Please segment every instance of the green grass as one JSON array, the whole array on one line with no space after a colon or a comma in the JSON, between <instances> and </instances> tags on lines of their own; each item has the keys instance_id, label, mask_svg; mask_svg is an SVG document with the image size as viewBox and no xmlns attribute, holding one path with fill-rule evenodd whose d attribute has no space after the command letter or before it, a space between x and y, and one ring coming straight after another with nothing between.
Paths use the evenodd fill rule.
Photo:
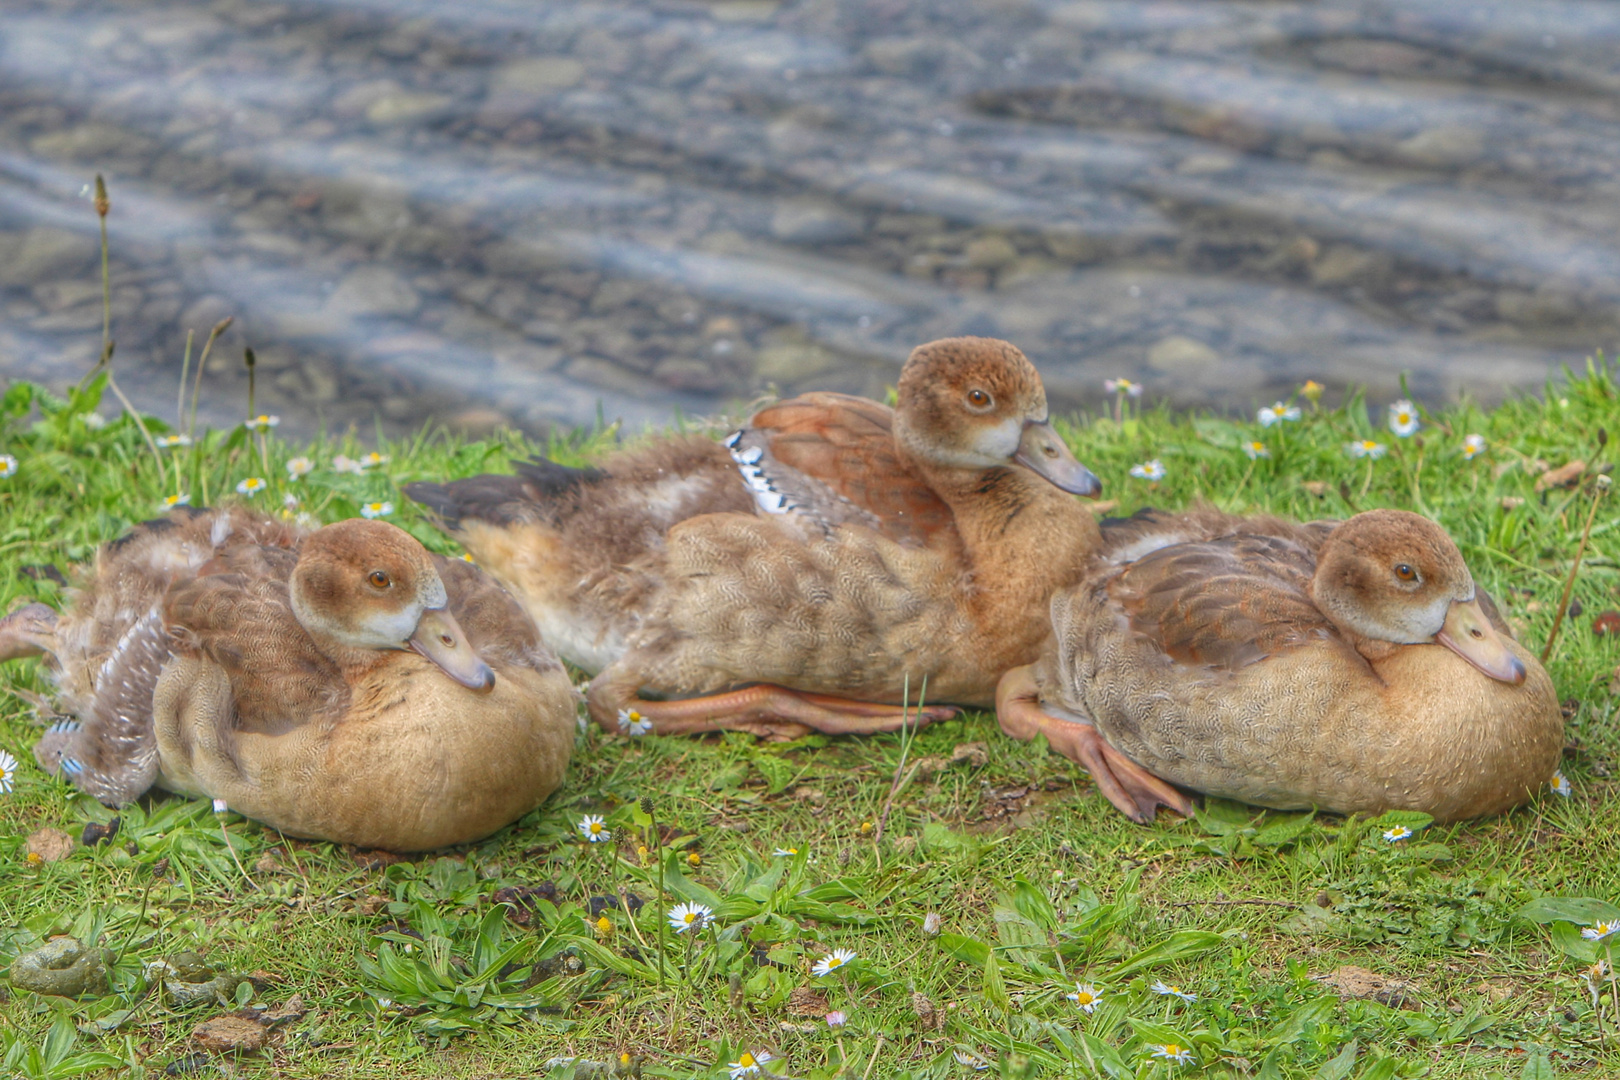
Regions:
<instances>
[{"instance_id":1,"label":"green grass","mask_svg":"<svg viewBox=\"0 0 1620 1080\"><path fill-rule=\"evenodd\" d=\"M1620 513L1605 497L1549 667L1568 709L1570 798L1547 794L1511 815L1384 842L1381 823L1252 812L1216 803L1197 820L1136 827L1114 812L1068 760L1001 737L992 717L977 713L902 736L757 744L747 738L625 740L582 733L568 783L544 808L479 845L389 865L330 844L290 841L253 823L159 793L126 810L116 840L43 865L24 859L25 836L47 826L76 834L112 814L32 765L33 711L26 698L48 689L30 660L0 671L0 743L24 763L0 814L0 964L62 932L97 941L116 954L110 995L74 1001L16 992L0 1006L0 1047L16 1075L155 1075L194 1051L189 1033L221 1005L177 1006L148 988L141 964L192 948L226 971L255 976L238 994L275 1007L300 994L311 1012L278 1032L269 1050L226 1064L242 1076L469 1077L622 1075L721 1078L744 1051L770 1050L780 1075L939 1078L971 1075L955 1054L974 1055L999 1076L1519 1077L1620 1075L1615 1002L1605 997L1600 1025L1580 973L1591 951L1567 921L1541 925L1515 915L1538 896L1620 899L1620 814L1615 797L1618 636L1596 636L1593 616L1620 606ZM1061 428L1124 511L1207 499L1227 509L1321 518L1384 505L1418 510L1442 521L1525 640L1538 650L1549 634L1595 487L1534 491L1543 463L1612 461L1598 430L1620 431L1614 372L1601 362L1536 399L1426 414L1420 436L1400 440L1372 424L1360 400L1274 428L1152 409ZM333 455L362 453L350 438L297 448L244 430L197 433L194 446L164 451L163 471L129 418L88 426L97 386L67 402L15 384L0 403L0 445L21 467L0 485L0 604L62 596L23 567L80 562L179 490L199 504L222 497L334 521L375 500L394 503L393 519L439 551L454 551L397 492L404 482L502 469L536 450L579 463L619 441L613 430L535 445L513 434L477 443L434 433L377 448L389 459L359 475L332 471ZM1349 964L1408 982L1403 998L1343 999L1319 979ZM707 902L720 918L699 940L660 932L660 850L664 899ZM605 934L586 922L592 900L626 891L647 902L636 924L615 905ZM584 813L605 814L614 841L584 846L572 826ZM858 954L846 972L816 979L808 967L833 947ZM1194 1049L1193 1065L1155 1063L1147 1047L1172 1041ZM500 888L547 886L521 913L495 900ZM1351 459L1344 444L1371 436L1392 448L1382 460ZM1080 980L1104 992L1093 1015L1064 999ZM1168 470L1157 487L1127 474L1149 458ZM1197 994L1191 1003L1151 992L1158 979ZM1486 435L1487 453L1464 461L1466 433ZM240 498L234 486L252 475L268 480L263 493ZM318 467L294 482L284 464L298 454ZM848 1014L837 1032L814 1015L819 1006ZM1271 455L1251 462L1242 447L1263 438ZM938 937L922 932L929 911L943 916ZM636 804L651 799L657 834Z\"/></svg>"}]
</instances>

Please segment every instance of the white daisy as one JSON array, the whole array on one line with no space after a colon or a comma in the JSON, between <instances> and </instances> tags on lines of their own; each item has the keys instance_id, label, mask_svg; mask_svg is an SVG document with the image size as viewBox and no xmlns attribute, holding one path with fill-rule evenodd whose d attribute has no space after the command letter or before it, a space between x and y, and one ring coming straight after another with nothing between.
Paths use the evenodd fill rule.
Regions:
<instances>
[{"instance_id":1,"label":"white daisy","mask_svg":"<svg viewBox=\"0 0 1620 1080\"><path fill-rule=\"evenodd\" d=\"M1264 427L1270 427L1280 422L1300 420L1301 410L1296 406L1291 406L1279 401L1272 406L1261 408L1258 412L1258 421Z\"/></svg>"},{"instance_id":2,"label":"white daisy","mask_svg":"<svg viewBox=\"0 0 1620 1080\"><path fill-rule=\"evenodd\" d=\"M361 515L368 519L374 519L392 514L394 507L391 502L379 501L362 504L360 508Z\"/></svg>"},{"instance_id":3,"label":"white daisy","mask_svg":"<svg viewBox=\"0 0 1620 1080\"><path fill-rule=\"evenodd\" d=\"M278 426L280 422L279 416L262 414L249 418L245 423L248 430L262 430Z\"/></svg>"},{"instance_id":4,"label":"white daisy","mask_svg":"<svg viewBox=\"0 0 1620 1080\"><path fill-rule=\"evenodd\" d=\"M1143 385L1126 378L1105 380L1105 391L1109 393L1119 393L1134 397L1140 397L1144 390Z\"/></svg>"},{"instance_id":5,"label":"white daisy","mask_svg":"<svg viewBox=\"0 0 1620 1080\"><path fill-rule=\"evenodd\" d=\"M812 976L823 977L848 965L856 959L857 953L852 949L836 949L816 962L812 968Z\"/></svg>"},{"instance_id":6,"label":"white daisy","mask_svg":"<svg viewBox=\"0 0 1620 1080\"><path fill-rule=\"evenodd\" d=\"M389 461L388 457L377 452L373 451L365 455L359 460L363 468L368 468L385 464Z\"/></svg>"},{"instance_id":7,"label":"white daisy","mask_svg":"<svg viewBox=\"0 0 1620 1080\"><path fill-rule=\"evenodd\" d=\"M256 477L250 477L236 484L236 491L241 494L250 495L256 494L267 486L264 479Z\"/></svg>"},{"instance_id":8,"label":"white daisy","mask_svg":"<svg viewBox=\"0 0 1620 1080\"><path fill-rule=\"evenodd\" d=\"M99 412L94 411L83 415L82 419L86 426L92 430L99 430L105 428L108 421L104 415Z\"/></svg>"},{"instance_id":9,"label":"white daisy","mask_svg":"<svg viewBox=\"0 0 1620 1080\"><path fill-rule=\"evenodd\" d=\"M0 479L8 478L16 474L19 468L18 461L15 457L9 454L0 454Z\"/></svg>"},{"instance_id":10,"label":"white daisy","mask_svg":"<svg viewBox=\"0 0 1620 1080\"><path fill-rule=\"evenodd\" d=\"M1348 444L1348 450L1351 456L1358 458L1368 458L1377 459L1383 457L1387 452L1386 446L1373 440L1362 440Z\"/></svg>"},{"instance_id":11,"label":"white daisy","mask_svg":"<svg viewBox=\"0 0 1620 1080\"><path fill-rule=\"evenodd\" d=\"M1077 984L1076 991L1066 995L1067 999L1073 1002L1086 1013L1091 1014L1101 1000L1102 994L1096 987L1090 984Z\"/></svg>"},{"instance_id":12,"label":"white daisy","mask_svg":"<svg viewBox=\"0 0 1620 1080\"><path fill-rule=\"evenodd\" d=\"M1620 919L1612 921L1600 921L1593 926L1582 929L1581 934L1583 939L1594 941L1603 941L1620 931Z\"/></svg>"},{"instance_id":13,"label":"white daisy","mask_svg":"<svg viewBox=\"0 0 1620 1080\"><path fill-rule=\"evenodd\" d=\"M1193 1054L1190 1048L1183 1047L1175 1043L1169 1044L1149 1044L1150 1057L1175 1062L1179 1064L1185 1064L1193 1061Z\"/></svg>"},{"instance_id":14,"label":"white daisy","mask_svg":"<svg viewBox=\"0 0 1620 1080\"><path fill-rule=\"evenodd\" d=\"M290 480L296 481L312 472L315 465L309 457L300 456L289 460L286 465Z\"/></svg>"},{"instance_id":15,"label":"white daisy","mask_svg":"<svg viewBox=\"0 0 1620 1080\"><path fill-rule=\"evenodd\" d=\"M173 433L159 436L154 440L158 446L168 448L188 446L192 444L192 439L184 434Z\"/></svg>"},{"instance_id":16,"label":"white daisy","mask_svg":"<svg viewBox=\"0 0 1620 1080\"><path fill-rule=\"evenodd\" d=\"M611 831L605 827L604 819L597 815L585 815L575 826L585 839L592 843L607 841L611 838Z\"/></svg>"},{"instance_id":17,"label":"white daisy","mask_svg":"<svg viewBox=\"0 0 1620 1080\"><path fill-rule=\"evenodd\" d=\"M1383 832L1382 835L1384 840L1389 843L1394 843L1406 840L1414 834L1413 830L1403 825L1397 825L1392 828Z\"/></svg>"},{"instance_id":18,"label":"white daisy","mask_svg":"<svg viewBox=\"0 0 1620 1080\"><path fill-rule=\"evenodd\" d=\"M712 909L702 904L689 902L676 905L670 909L667 915L670 926L678 932L701 931L708 923L712 917Z\"/></svg>"},{"instance_id":19,"label":"white daisy","mask_svg":"<svg viewBox=\"0 0 1620 1080\"><path fill-rule=\"evenodd\" d=\"M212 809L215 814L228 812L227 800L216 798L212 800Z\"/></svg>"},{"instance_id":20,"label":"white daisy","mask_svg":"<svg viewBox=\"0 0 1620 1080\"><path fill-rule=\"evenodd\" d=\"M1153 993L1165 996L1174 996L1186 1002L1196 1001L1197 995L1193 993L1185 992L1176 985L1164 983L1163 981L1155 981L1150 988Z\"/></svg>"},{"instance_id":21,"label":"white daisy","mask_svg":"<svg viewBox=\"0 0 1620 1080\"><path fill-rule=\"evenodd\" d=\"M653 722L634 709L628 709L619 710L618 719L618 725L621 731L630 736L635 737L645 736L653 731Z\"/></svg>"},{"instance_id":22,"label":"white daisy","mask_svg":"<svg viewBox=\"0 0 1620 1080\"><path fill-rule=\"evenodd\" d=\"M1487 447L1485 438L1478 434L1470 434L1465 437L1463 447L1463 455L1465 460L1470 460L1484 453Z\"/></svg>"},{"instance_id":23,"label":"white daisy","mask_svg":"<svg viewBox=\"0 0 1620 1080\"><path fill-rule=\"evenodd\" d=\"M795 847L778 847L773 850L773 856L780 857L792 857L797 855L800 851Z\"/></svg>"},{"instance_id":24,"label":"white daisy","mask_svg":"<svg viewBox=\"0 0 1620 1080\"><path fill-rule=\"evenodd\" d=\"M1398 437L1404 438L1412 435L1419 429L1420 425L1415 405L1408 400L1402 399L1389 405L1389 428Z\"/></svg>"},{"instance_id":25,"label":"white daisy","mask_svg":"<svg viewBox=\"0 0 1620 1080\"><path fill-rule=\"evenodd\" d=\"M1270 457L1270 451L1263 442L1257 440L1253 440L1244 444L1243 448L1246 455L1252 460L1264 457Z\"/></svg>"},{"instance_id":26,"label":"white daisy","mask_svg":"<svg viewBox=\"0 0 1620 1080\"><path fill-rule=\"evenodd\" d=\"M6 750L0 750L0 793L9 794L13 789L18 766L18 760Z\"/></svg>"},{"instance_id":27,"label":"white daisy","mask_svg":"<svg viewBox=\"0 0 1620 1080\"><path fill-rule=\"evenodd\" d=\"M935 937L941 932L942 919L938 912L930 912L926 913L922 926L922 931L926 936Z\"/></svg>"},{"instance_id":28,"label":"white daisy","mask_svg":"<svg viewBox=\"0 0 1620 1080\"><path fill-rule=\"evenodd\" d=\"M1151 481L1158 481L1166 475L1166 470L1161 461L1156 459L1130 467L1129 472L1131 476Z\"/></svg>"},{"instance_id":29,"label":"white daisy","mask_svg":"<svg viewBox=\"0 0 1620 1080\"><path fill-rule=\"evenodd\" d=\"M283 506L286 511L295 511L300 505L300 501L297 496L286 492L283 496Z\"/></svg>"},{"instance_id":30,"label":"white daisy","mask_svg":"<svg viewBox=\"0 0 1620 1080\"><path fill-rule=\"evenodd\" d=\"M772 1060L772 1055L765 1051L754 1052L744 1051L738 1061L728 1063L730 1080L743 1080L743 1078L758 1076L762 1074L764 1064Z\"/></svg>"},{"instance_id":31,"label":"white daisy","mask_svg":"<svg viewBox=\"0 0 1620 1080\"><path fill-rule=\"evenodd\" d=\"M162 502L162 508L167 510L182 506L189 506L191 502L191 496L187 493L180 493L172 495L165 496Z\"/></svg>"},{"instance_id":32,"label":"white daisy","mask_svg":"<svg viewBox=\"0 0 1620 1080\"><path fill-rule=\"evenodd\" d=\"M1552 792L1566 798L1571 797L1573 793L1571 784L1561 771L1555 771L1550 783Z\"/></svg>"},{"instance_id":33,"label":"white daisy","mask_svg":"<svg viewBox=\"0 0 1620 1080\"><path fill-rule=\"evenodd\" d=\"M990 1064L976 1055L958 1049L953 1051L953 1057L957 1063L971 1068L977 1072L987 1071L991 1068Z\"/></svg>"},{"instance_id":34,"label":"white daisy","mask_svg":"<svg viewBox=\"0 0 1620 1080\"><path fill-rule=\"evenodd\" d=\"M366 466L361 462L350 458L345 455L338 455L333 458L332 468L336 472L340 473L360 474L364 473Z\"/></svg>"},{"instance_id":35,"label":"white daisy","mask_svg":"<svg viewBox=\"0 0 1620 1080\"><path fill-rule=\"evenodd\" d=\"M827 1013L824 1018L829 1028L838 1029L844 1027L847 1023L847 1016L842 1010L834 1010Z\"/></svg>"}]
</instances>

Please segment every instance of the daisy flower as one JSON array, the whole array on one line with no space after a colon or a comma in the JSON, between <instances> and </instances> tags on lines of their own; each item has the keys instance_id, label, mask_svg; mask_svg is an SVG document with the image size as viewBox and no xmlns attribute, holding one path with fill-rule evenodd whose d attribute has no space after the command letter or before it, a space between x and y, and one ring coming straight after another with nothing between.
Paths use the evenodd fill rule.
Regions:
<instances>
[{"instance_id":1,"label":"daisy flower","mask_svg":"<svg viewBox=\"0 0 1620 1080\"><path fill-rule=\"evenodd\" d=\"M389 461L388 457L377 452L373 451L363 456L360 460L361 468L368 468L385 464Z\"/></svg>"},{"instance_id":2,"label":"daisy flower","mask_svg":"<svg viewBox=\"0 0 1620 1080\"><path fill-rule=\"evenodd\" d=\"M857 956L854 950L840 948L833 951L816 962L812 968L812 976L823 977L846 966L855 960Z\"/></svg>"},{"instance_id":3,"label":"daisy flower","mask_svg":"<svg viewBox=\"0 0 1620 1080\"><path fill-rule=\"evenodd\" d=\"M1262 441L1255 440L1245 443L1243 448L1246 455L1252 460L1264 457L1270 457L1270 451Z\"/></svg>"},{"instance_id":4,"label":"daisy flower","mask_svg":"<svg viewBox=\"0 0 1620 1080\"><path fill-rule=\"evenodd\" d=\"M332 468L335 472L359 475L365 472L365 465L361 462L340 454L333 458Z\"/></svg>"},{"instance_id":5,"label":"daisy flower","mask_svg":"<svg viewBox=\"0 0 1620 1080\"><path fill-rule=\"evenodd\" d=\"M591 843L605 842L611 838L611 831L605 827L604 819L597 815L586 815L577 823L576 827L583 837Z\"/></svg>"},{"instance_id":6,"label":"daisy flower","mask_svg":"<svg viewBox=\"0 0 1620 1080\"><path fill-rule=\"evenodd\" d=\"M957 1063L971 1068L977 1072L983 1072L991 1068L990 1064L976 1055L959 1050L955 1050L952 1055Z\"/></svg>"},{"instance_id":7,"label":"daisy flower","mask_svg":"<svg viewBox=\"0 0 1620 1080\"><path fill-rule=\"evenodd\" d=\"M279 416L261 414L245 421L246 427L250 430L265 430L279 425L280 421Z\"/></svg>"},{"instance_id":8,"label":"daisy flower","mask_svg":"<svg viewBox=\"0 0 1620 1080\"><path fill-rule=\"evenodd\" d=\"M599 935L604 937L610 935L614 929L612 921L604 914L593 920L586 916L584 920L588 928L592 930Z\"/></svg>"},{"instance_id":9,"label":"daisy flower","mask_svg":"<svg viewBox=\"0 0 1620 1080\"><path fill-rule=\"evenodd\" d=\"M1168 1044L1149 1044L1150 1057L1175 1062L1179 1064L1190 1063L1193 1059L1193 1054L1190 1048L1183 1047L1175 1043Z\"/></svg>"},{"instance_id":10,"label":"daisy flower","mask_svg":"<svg viewBox=\"0 0 1620 1080\"><path fill-rule=\"evenodd\" d=\"M1280 401L1271 406L1261 408L1258 412L1258 421L1264 427L1270 427L1280 422L1300 420L1301 410L1296 406L1292 406Z\"/></svg>"},{"instance_id":11,"label":"daisy flower","mask_svg":"<svg viewBox=\"0 0 1620 1080\"><path fill-rule=\"evenodd\" d=\"M360 508L361 515L368 519L374 519L392 514L394 507L391 502L379 501L362 504Z\"/></svg>"},{"instance_id":12,"label":"daisy flower","mask_svg":"<svg viewBox=\"0 0 1620 1080\"><path fill-rule=\"evenodd\" d=\"M1352 457L1377 459L1383 457L1387 452L1387 447L1380 443L1373 440L1361 440L1348 444L1348 450Z\"/></svg>"},{"instance_id":13,"label":"daisy flower","mask_svg":"<svg viewBox=\"0 0 1620 1080\"><path fill-rule=\"evenodd\" d=\"M161 505L163 510L168 510L183 506L189 506L191 502L191 496L187 493L181 493L172 495L165 496Z\"/></svg>"},{"instance_id":14,"label":"daisy flower","mask_svg":"<svg viewBox=\"0 0 1620 1080\"><path fill-rule=\"evenodd\" d=\"M633 709L621 709L618 714L618 725L621 731L633 737L645 736L653 730L652 721Z\"/></svg>"},{"instance_id":15,"label":"daisy flower","mask_svg":"<svg viewBox=\"0 0 1620 1080\"><path fill-rule=\"evenodd\" d=\"M826 1022L830 1028L836 1029L844 1027L847 1023L847 1016L842 1010L834 1010L827 1013L825 1017Z\"/></svg>"},{"instance_id":16,"label":"daisy flower","mask_svg":"<svg viewBox=\"0 0 1620 1080\"><path fill-rule=\"evenodd\" d=\"M6 750L0 750L0 793L9 794L13 789L18 766L17 759Z\"/></svg>"},{"instance_id":17,"label":"daisy flower","mask_svg":"<svg viewBox=\"0 0 1620 1080\"><path fill-rule=\"evenodd\" d=\"M689 902L676 905L670 909L667 916L670 926L678 932L683 933L689 930L700 931L706 926L712 917L712 909L702 904Z\"/></svg>"},{"instance_id":18,"label":"daisy flower","mask_svg":"<svg viewBox=\"0 0 1620 1080\"><path fill-rule=\"evenodd\" d=\"M1318 402L1325 388L1323 385L1313 380L1308 380L1300 389L1300 395L1314 404Z\"/></svg>"},{"instance_id":19,"label":"daisy flower","mask_svg":"<svg viewBox=\"0 0 1620 1080\"><path fill-rule=\"evenodd\" d=\"M1486 439L1480 434L1470 434L1465 437L1463 447L1463 455L1465 460L1470 460L1484 453L1486 449Z\"/></svg>"},{"instance_id":20,"label":"daisy flower","mask_svg":"<svg viewBox=\"0 0 1620 1080\"><path fill-rule=\"evenodd\" d=\"M1103 994L1090 984L1077 984L1076 991L1066 995L1067 999L1075 1003L1080 1009L1089 1014L1093 1013Z\"/></svg>"},{"instance_id":21,"label":"daisy flower","mask_svg":"<svg viewBox=\"0 0 1620 1080\"><path fill-rule=\"evenodd\" d=\"M1129 474L1134 477L1151 481L1158 481L1166 475L1166 470L1161 461L1156 459L1133 466L1129 469Z\"/></svg>"},{"instance_id":22,"label":"daisy flower","mask_svg":"<svg viewBox=\"0 0 1620 1080\"><path fill-rule=\"evenodd\" d=\"M1601 941L1606 939L1620 931L1620 919L1611 921L1601 921L1590 927L1582 928L1581 935L1583 939L1594 941Z\"/></svg>"},{"instance_id":23,"label":"daisy flower","mask_svg":"<svg viewBox=\"0 0 1620 1080\"><path fill-rule=\"evenodd\" d=\"M1185 992L1178 986L1160 981L1155 981L1149 989L1154 993L1163 996L1174 996L1186 1002L1192 1002L1197 1000L1197 994Z\"/></svg>"},{"instance_id":24,"label":"daisy flower","mask_svg":"<svg viewBox=\"0 0 1620 1080\"><path fill-rule=\"evenodd\" d=\"M1550 783L1552 792L1566 798L1571 797L1573 792L1571 784L1561 771L1555 771Z\"/></svg>"},{"instance_id":25,"label":"daisy flower","mask_svg":"<svg viewBox=\"0 0 1620 1080\"><path fill-rule=\"evenodd\" d=\"M1402 399L1389 405L1389 428L1398 437L1404 438L1412 435L1419 429L1420 425L1415 406L1408 400Z\"/></svg>"},{"instance_id":26,"label":"daisy flower","mask_svg":"<svg viewBox=\"0 0 1620 1080\"><path fill-rule=\"evenodd\" d=\"M256 477L250 477L236 484L236 491L241 494L250 495L256 494L267 486L264 479Z\"/></svg>"},{"instance_id":27,"label":"daisy flower","mask_svg":"<svg viewBox=\"0 0 1620 1080\"><path fill-rule=\"evenodd\" d=\"M223 799L216 798L212 800L212 808L214 813L219 814L228 812L229 808L227 802Z\"/></svg>"},{"instance_id":28,"label":"daisy flower","mask_svg":"<svg viewBox=\"0 0 1620 1080\"><path fill-rule=\"evenodd\" d=\"M1126 378L1105 380L1105 391L1109 393L1119 393L1134 397L1140 397L1144 390L1143 385Z\"/></svg>"},{"instance_id":29,"label":"daisy flower","mask_svg":"<svg viewBox=\"0 0 1620 1080\"><path fill-rule=\"evenodd\" d=\"M1394 843L1406 840L1414 834L1413 830L1403 825L1397 825L1392 828L1383 832L1382 835L1384 840L1389 843Z\"/></svg>"},{"instance_id":30,"label":"daisy flower","mask_svg":"<svg viewBox=\"0 0 1620 1080\"><path fill-rule=\"evenodd\" d=\"M18 461L15 457L9 454L0 454L0 479L8 478L16 474L19 468Z\"/></svg>"},{"instance_id":31,"label":"daisy flower","mask_svg":"<svg viewBox=\"0 0 1620 1080\"><path fill-rule=\"evenodd\" d=\"M188 435L175 433L156 437L155 441L158 446L168 448L188 446L192 444L192 440Z\"/></svg>"},{"instance_id":32,"label":"daisy flower","mask_svg":"<svg viewBox=\"0 0 1620 1080\"><path fill-rule=\"evenodd\" d=\"M301 456L289 460L286 465L290 480L296 481L313 471L314 464L310 458Z\"/></svg>"},{"instance_id":33,"label":"daisy flower","mask_svg":"<svg viewBox=\"0 0 1620 1080\"><path fill-rule=\"evenodd\" d=\"M744 1080L744 1078L762 1075L764 1064L772 1060L772 1055L765 1051L754 1052L744 1051L738 1061L728 1063L730 1080Z\"/></svg>"},{"instance_id":34,"label":"daisy flower","mask_svg":"<svg viewBox=\"0 0 1620 1080\"><path fill-rule=\"evenodd\" d=\"M104 428L107 424L107 420L105 416L98 412L91 412L83 415L82 419L86 426L92 430L99 430Z\"/></svg>"},{"instance_id":35,"label":"daisy flower","mask_svg":"<svg viewBox=\"0 0 1620 1080\"><path fill-rule=\"evenodd\" d=\"M778 847L773 850L773 856L780 857L792 857L797 855L800 851L795 847Z\"/></svg>"},{"instance_id":36,"label":"daisy flower","mask_svg":"<svg viewBox=\"0 0 1620 1080\"><path fill-rule=\"evenodd\" d=\"M926 936L935 937L941 932L942 919L938 912L931 911L926 914L922 925L922 931Z\"/></svg>"}]
</instances>

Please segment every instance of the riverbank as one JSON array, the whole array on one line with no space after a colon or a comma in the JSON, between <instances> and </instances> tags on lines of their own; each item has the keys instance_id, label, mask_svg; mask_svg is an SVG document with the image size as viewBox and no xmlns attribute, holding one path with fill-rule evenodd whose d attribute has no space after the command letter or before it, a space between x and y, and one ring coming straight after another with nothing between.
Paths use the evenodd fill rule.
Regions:
<instances>
[{"instance_id":1,"label":"riverbank","mask_svg":"<svg viewBox=\"0 0 1620 1080\"><path fill-rule=\"evenodd\" d=\"M1568 788L1497 820L1421 831L1410 844L1387 844L1368 823L1211 807L1197 820L1136 827L1116 814L1069 761L1000 737L992 717L976 713L903 737L755 744L750 738L621 740L583 732L569 783L544 808L480 845L413 861L288 840L237 817L164 795L127 810L112 841L86 848L78 838L113 815L34 767L31 697L47 690L32 661L0 670L0 745L20 762L0 806L0 962L65 932L113 950L112 994L75 1003L17 992L1 1005L3 1046L39 1045L53 1029L64 1059L116 1075L156 1075L197 1051L192 1029L228 1010L218 1003L183 1007L147 990L141 965L192 948L226 971L250 976L236 1002L306 1010L278 1027L249 1022L269 1043L234 1066L242 1076L532 1076L565 1055L603 1063L592 1075L720 1077L769 1051L768 1069L790 1076L956 1077L976 1060L1005 1075L1539 1076L1620 1071L1614 998L1595 1015L1579 941L1514 917L1540 895L1619 900L1620 633L1599 634L1601 613L1620 608L1620 515L1595 482L1620 426L1615 369L1600 363L1539 397L1414 415L1415 431L1357 399L1327 409L1303 393L1249 423L1151 408L1121 389L1109 415L1059 425L1078 457L1102 477L1114 514L1205 499L1230 510L1324 518L1382 505L1418 510L1444 523L1523 641L1538 651L1548 640L1594 498L1596 521L1547 665L1569 710ZM402 441L285 443L272 417L225 431L142 430L89 390L65 401L18 382L0 400L0 606L62 598L50 568L65 570L172 498L200 505L227 500L324 523L370 510L445 552L455 551L398 492L403 483L497 471L533 452L583 464L625 436L611 428L536 444L509 432L477 441L430 431ZM714 933L689 943L669 932L661 966L652 909L633 921L611 896L657 901L658 876L635 801L650 795L666 850L665 899L707 903L719 915ZM580 845L574 821L605 814L614 844ZM818 978L810 966L838 948L857 955L845 969ZM5 1068L23 1075L70 1076L67 1064L29 1066L7 1055ZM1091 1011L1067 998L1080 982L1101 996ZM1190 1050L1185 1066L1152 1055L1170 1044ZM75 842L52 850L50 828Z\"/></svg>"}]
</instances>

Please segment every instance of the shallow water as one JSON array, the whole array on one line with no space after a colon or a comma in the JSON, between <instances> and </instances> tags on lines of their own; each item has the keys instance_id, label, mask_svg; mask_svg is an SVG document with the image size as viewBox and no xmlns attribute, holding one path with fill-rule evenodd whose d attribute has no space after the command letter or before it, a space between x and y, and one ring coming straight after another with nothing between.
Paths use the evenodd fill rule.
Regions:
<instances>
[{"instance_id":1,"label":"shallow water","mask_svg":"<svg viewBox=\"0 0 1620 1080\"><path fill-rule=\"evenodd\" d=\"M1613 342L1620 310L1620 6L1594 2L939 2L935 0L538 4L534 0L8 1L0 21L0 374L69 384L94 361L102 327L95 216L83 189L98 170L112 187L113 310L119 377L146 409L172 416L185 332L236 316L205 377L205 412L216 422L234 422L245 409L244 343L259 355L259 400L295 431L357 423L402 431L432 416L478 431L506 419L531 429L622 417L631 426L719 410L764 392L824 387L880 395L914 343L960 332L1009 337L1037 361L1058 410L1098 403L1104 378L1128 374L1172 402L1247 410L1313 377L1333 388L1364 383L1375 401L1397 396L1402 371L1422 400L1500 399Z\"/></svg>"}]
</instances>

